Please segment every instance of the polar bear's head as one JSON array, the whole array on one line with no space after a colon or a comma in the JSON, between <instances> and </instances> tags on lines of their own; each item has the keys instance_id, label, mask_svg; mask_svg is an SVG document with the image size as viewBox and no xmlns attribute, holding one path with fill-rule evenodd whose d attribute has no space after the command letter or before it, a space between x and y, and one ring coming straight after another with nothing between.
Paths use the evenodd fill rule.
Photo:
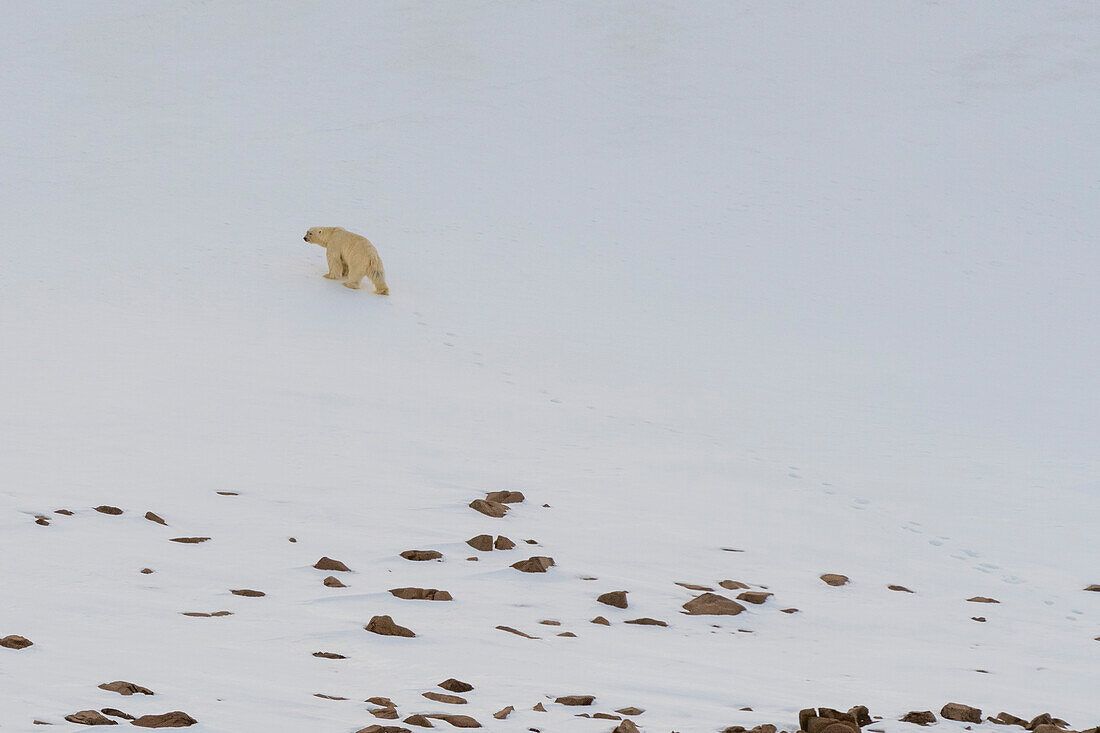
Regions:
<instances>
[{"instance_id":1,"label":"polar bear's head","mask_svg":"<svg viewBox=\"0 0 1100 733\"><path fill-rule=\"evenodd\" d=\"M314 227L309 229L304 237L304 241L316 244L323 247L327 247L328 240L334 228L332 227Z\"/></svg>"}]
</instances>

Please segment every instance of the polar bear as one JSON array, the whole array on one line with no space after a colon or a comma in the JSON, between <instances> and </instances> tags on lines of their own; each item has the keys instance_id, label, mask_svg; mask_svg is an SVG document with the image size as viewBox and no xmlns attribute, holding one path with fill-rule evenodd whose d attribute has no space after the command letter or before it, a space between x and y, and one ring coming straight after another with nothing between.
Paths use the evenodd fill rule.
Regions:
<instances>
[{"instance_id":1,"label":"polar bear","mask_svg":"<svg viewBox=\"0 0 1100 733\"><path fill-rule=\"evenodd\" d=\"M366 238L339 227L314 227L307 230L303 240L326 248L329 271L324 277L330 279L340 279L346 276L348 280L342 284L347 288L358 289L363 278L367 277L374 285L376 294L389 295L382 262L375 247Z\"/></svg>"}]
</instances>

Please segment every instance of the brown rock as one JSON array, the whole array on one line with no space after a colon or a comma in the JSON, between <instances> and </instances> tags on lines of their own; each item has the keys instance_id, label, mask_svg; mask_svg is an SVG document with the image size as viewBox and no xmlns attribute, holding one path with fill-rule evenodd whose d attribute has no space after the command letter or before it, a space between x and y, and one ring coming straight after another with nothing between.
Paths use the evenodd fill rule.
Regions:
<instances>
[{"instance_id":1,"label":"brown rock","mask_svg":"<svg viewBox=\"0 0 1100 733\"><path fill-rule=\"evenodd\" d=\"M329 652L322 652L315 652L311 655L319 658L332 659L346 659L347 657L343 655L335 653Z\"/></svg>"},{"instance_id":2,"label":"brown rock","mask_svg":"<svg viewBox=\"0 0 1100 733\"><path fill-rule=\"evenodd\" d=\"M231 593L235 595L247 597L262 597L266 595L264 592L250 589L231 589Z\"/></svg>"},{"instance_id":3,"label":"brown rock","mask_svg":"<svg viewBox=\"0 0 1100 733\"><path fill-rule=\"evenodd\" d=\"M597 597L597 601L604 604L623 609L628 607L626 595L628 591L620 590L605 593Z\"/></svg>"},{"instance_id":4,"label":"brown rock","mask_svg":"<svg viewBox=\"0 0 1100 733\"><path fill-rule=\"evenodd\" d=\"M568 706L591 706L595 699L595 696L589 695L570 695L556 698L555 701L556 703Z\"/></svg>"},{"instance_id":5,"label":"brown rock","mask_svg":"<svg viewBox=\"0 0 1100 733\"><path fill-rule=\"evenodd\" d=\"M937 719L933 712L929 711L911 711L899 719L903 722L911 723L923 726L935 723Z\"/></svg>"},{"instance_id":6,"label":"brown rock","mask_svg":"<svg viewBox=\"0 0 1100 733\"><path fill-rule=\"evenodd\" d=\"M640 733L636 724L632 720L626 719L613 729L612 733Z\"/></svg>"},{"instance_id":7,"label":"brown rock","mask_svg":"<svg viewBox=\"0 0 1100 733\"><path fill-rule=\"evenodd\" d=\"M626 708L618 709L614 711L623 715L634 716L643 714L645 711L639 708L631 706Z\"/></svg>"},{"instance_id":8,"label":"brown rock","mask_svg":"<svg viewBox=\"0 0 1100 733\"><path fill-rule=\"evenodd\" d=\"M434 727L429 718L420 714L416 714L405 718L403 722L413 725L424 727Z\"/></svg>"},{"instance_id":9,"label":"brown rock","mask_svg":"<svg viewBox=\"0 0 1100 733\"><path fill-rule=\"evenodd\" d=\"M537 639L538 637L531 636L514 628L508 626L498 625L496 629L508 632L529 639Z\"/></svg>"},{"instance_id":10,"label":"brown rock","mask_svg":"<svg viewBox=\"0 0 1100 733\"><path fill-rule=\"evenodd\" d=\"M515 709L513 706L508 706L493 714L494 719L507 719L508 717Z\"/></svg>"},{"instance_id":11,"label":"brown rock","mask_svg":"<svg viewBox=\"0 0 1100 733\"><path fill-rule=\"evenodd\" d=\"M545 619L539 621L539 624L553 626L561 626L561 622L554 620Z\"/></svg>"},{"instance_id":12,"label":"brown rock","mask_svg":"<svg viewBox=\"0 0 1100 733\"><path fill-rule=\"evenodd\" d=\"M697 591L711 591L715 590L711 587L681 582L675 582L676 585L683 587L690 590Z\"/></svg>"},{"instance_id":13,"label":"brown rock","mask_svg":"<svg viewBox=\"0 0 1100 733\"><path fill-rule=\"evenodd\" d=\"M791 614L799 612L799 609L795 608L791 608L780 609L782 613Z\"/></svg>"},{"instance_id":14,"label":"brown rock","mask_svg":"<svg viewBox=\"0 0 1100 733\"><path fill-rule=\"evenodd\" d=\"M224 496L235 496L239 495L239 492L231 491L217 491L216 494Z\"/></svg>"},{"instance_id":15,"label":"brown rock","mask_svg":"<svg viewBox=\"0 0 1100 733\"><path fill-rule=\"evenodd\" d=\"M33 645L33 642L23 636L17 635L8 635L0 639L0 647L3 647L16 650L23 649Z\"/></svg>"},{"instance_id":16,"label":"brown rock","mask_svg":"<svg viewBox=\"0 0 1100 733\"><path fill-rule=\"evenodd\" d=\"M506 537L498 535L493 545L495 549L504 551L514 549L516 545L513 541Z\"/></svg>"},{"instance_id":17,"label":"brown rock","mask_svg":"<svg viewBox=\"0 0 1100 733\"><path fill-rule=\"evenodd\" d=\"M149 689L131 682L123 681L115 681L113 682L105 683L98 685L99 689L115 692L125 696L129 696L135 694L154 695L154 692Z\"/></svg>"},{"instance_id":18,"label":"brown rock","mask_svg":"<svg viewBox=\"0 0 1100 733\"><path fill-rule=\"evenodd\" d=\"M525 539L524 542L531 545L535 545L539 544L537 540L533 539Z\"/></svg>"},{"instance_id":19,"label":"brown rock","mask_svg":"<svg viewBox=\"0 0 1100 733\"><path fill-rule=\"evenodd\" d=\"M134 720L135 717L118 709L108 707L100 710L104 715L115 717L127 720Z\"/></svg>"},{"instance_id":20,"label":"brown rock","mask_svg":"<svg viewBox=\"0 0 1100 733\"><path fill-rule=\"evenodd\" d=\"M648 625L664 627L669 626L666 622L648 617L644 617L636 619L624 621L625 624L644 625Z\"/></svg>"},{"instance_id":21,"label":"brown rock","mask_svg":"<svg viewBox=\"0 0 1100 733\"><path fill-rule=\"evenodd\" d=\"M408 550L400 553L400 556L411 561L426 561L442 559L442 554L434 550Z\"/></svg>"},{"instance_id":22,"label":"brown rock","mask_svg":"<svg viewBox=\"0 0 1100 733\"><path fill-rule=\"evenodd\" d=\"M182 612L182 615L193 617L218 617L232 615L232 612L226 611L218 611L213 613L207 612Z\"/></svg>"},{"instance_id":23,"label":"brown rock","mask_svg":"<svg viewBox=\"0 0 1100 733\"><path fill-rule=\"evenodd\" d=\"M1100 584L1093 584L1084 588L1085 592L1086 591L1100 592Z\"/></svg>"},{"instance_id":24,"label":"brown rock","mask_svg":"<svg viewBox=\"0 0 1100 733\"><path fill-rule=\"evenodd\" d=\"M872 719L866 706L859 705L849 708L848 715L851 716L860 727L866 726L872 724Z\"/></svg>"},{"instance_id":25,"label":"brown rock","mask_svg":"<svg viewBox=\"0 0 1100 733\"><path fill-rule=\"evenodd\" d=\"M375 724L356 731L356 733L412 733L409 729L398 726L386 726Z\"/></svg>"},{"instance_id":26,"label":"brown rock","mask_svg":"<svg viewBox=\"0 0 1100 733\"><path fill-rule=\"evenodd\" d=\"M396 588L389 591L394 596L402 599L417 600L444 601L451 601L453 599L450 593L444 590L418 588L410 587L404 588Z\"/></svg>"},{"instance_id":27,"label":"brown rock","mask_svg":"<svg viewBox=\"0 0 1100 733\"><path fill-rule=\"evenodd\" d=\"M822 716L809 718L806 729L807 733L859 733L859 727L854 721L846 719L842 720L834 718Z\"/></svg>"},{"instance_id":28,"label":"brown rock","mask_svg":"<svg viewBox=\"0 0 1100 733\"><path fill-rule=\"evenodd\" d=\"M842 586L848 583L849 579L847 576L840 574L827 573L820 576L820 579L828 585L836 587L837 586Z\"/></svg>"},{"instance_id":29,"label":"brown rock","mask_svg":"<svg viewBox=\"0 0 1100 733\"><path fill-rule=\"evenodd\" d=\"M439 683L437 687L456 693L465 693L473 690L474 686L468 683L453 678L449 678L443 682Z\"/></svg>"},{"instance_id":30,"label":"brown rock","mask_svg":"<svg viewBox=\"0 0 1100 733\"><path fill-rule=\"evenodd\" d=\"M98 512L110 515L121 515L123 512L123 510L117 507L106 505L103 505L93 508Z\"/></svg>"},{"instance_id":31,"label":"brown rock","mask_svg":"<svg viewBox=\"0 0 1100 733\"><path fill-rule=\"evenodd\" d=\"M544 706L541 702L533 706L532 710L539 712L547 712L547 711Z\"/></svg>"},{"instance_id":32,"label":"brown rock","mask_svg":"<svg viewBox=\"0 0 1100 733\"><path fill-rule=\"evenodd\" d=\"M572 632L567 631L563 632L557 634L556 636L560 637L573 638L577 638L576 634Z\"/></svg>"},{"instance_id":33,"label":"brown rock","mask_svg":"<svg viewBox=\"0 0 1100 733\"><path fill-rule=\"evenodd\" d=\"M118 725L117 721L111 720L95 710L84 710L65 716L64 720L85 725Z\"/></svg>"},{"instance_id":34,"label":"brown rock","mask_svg":"<svg viewBox=\"0 0 1100 733\"><path fill-rule=\"evenodd\" d=\"M983 603L989 603L994 604L1001 603L997 600L992 598L979 596L975 596L967 599L968 602Z\"/></svg>"},{"instance_id":35,"label":"brown rock","mask_svg":"<svg viewBox=\"0 0 1100 733\"><path fill-rule=\"evenodd\" d=\"M728 590L743 589L749 589L748 585L742 582L733 580L723 580L718 583L718 585Z\"/></svg>"},{"instance_id":36,"label":"brown rock","mask_svg":"<svg viewBox=\"0 0 1100 733\"><path fill-rule=\"evenodd\" d=\"M470 502L469 507L487 516L494 518L500 518L504 517L508 510L507 505L501 502L478 499Z\"/></svg>"},{"instance_id":37,"label":"brown rock","mask_svg":"<svg viewBox=\"0 0 1100 733\"><path fill-rule=\"evenodd\" d=\"M397 708L396 704L393 701L386 697L374 697L366 699L366 702L383 707L388 707Z\"/></svg>"},{"instance_id":38,"label":"brown rock","mask_svg":"<svg viewBox=\"0 0 1100 733\"><path fill-rule=\"evenodd\" d=\"M1034 731L1040 726L1045 725L1053 725L1053 717L1048 713L1043 713L1034 717L1026 726L1027 730Z\"/></svg>"},{"instance_id":39,"label":"brown rock","mask_svg":"<svg viewBox=\"0 0 1100 733\"><path fill-rule=\"evenodd\" d=\"M531 573L542 573L546 572L548 568L555 565L554 560L549 557L535 556L524 561L520 561L510 566L522 572Z\"/></svg>"},{"instance_id":40,"label":"brown rock","mask_svg":"<svg viewBox=\"0 0 1100 733\"><path fill-rule=\"evenodd\" d=\"M466 543L475 549L484 552L493 550L493 536L486 534L481 534L467 540Z\"/></svg>"},{"instance_id":41,"label":"brown rock","mask_svg":"<svg viewBox=\"0 0 1100 733\"><path fill-rule=\"evenodd\" d=\"M776 733L777 729L776 726L769 724L763 724L750 729L748 733Z\"/></svg>"},{"instance_id":42,"label":"brown rock","mask_svg":"<svg viewBox=\"0 0 1100 733\"><path fill-rule=\"evenodd\" d=\"M525 501L524 493L516 491L497 491L487 493L486 500L494 502L505 503L520 503Z\"/></svg>"},{"instance_id":43,"label":"brown rock","mask_svg":"<svg viewBox=\"0 0 1100 733\"><path fill-rule=\"evenodd\" d=\"M480 723L470 716L454 714L448 714L437 713L433 714L428 714L424 717L435 719L443 720L455 727L464 728L481 728Z\"/></svg>"},{"instance_id":44,"label":"brown rock","mask_svg":"<svg viewBox=\"0 0 1100 733\"><path fill-rule=\"evenodd\" d=\"M374 616L364 628L368 631L380 635L405 637L409 638L417 636L414 632L409 629L396 624L389 615Z\"/></svg>"},{"instance_id":45,"label":"brown rock","mask_svg":"<svg viewBox=\"0 0 1100 733\"><path fill-rule=\"evenodd\" d=\"M590 623L601 625L610 626L609 620L602 616L597 616L590 621Z\"/></svg>"},{"instance_id":46,"label":"brown rock","mask_svg":"<svg viewBox=\"0 0 1100 733\"><path fill-rule=\"evenodd\" d=\"M1027 727L1028 721L1003 711L993 718L988 718L991 722L1002 725L1017 725L1023 727Z\"/></svg>"},{"instance_id":47,"label":"brown rock","mask_svg":"<svg viewBox=\"0 0 1100 733\"><path fill-rule=\"evenodd\" d=\"M157 523L161 525L167 526L166 522L163 518L156 514L148 510L144 516L144 518L150 521Z\"/></svg>"},{"instance_id":48,"label":"brown rock","mask_svg":"<svg viewBox=\"0 0 1100 733\"><path fill-rule=\"evenodd\" d=\"M187 544L196 544L205 542L210 540L210 537L179 537L175 538L171 538L170 541Z\"/></svg>"},{"instance_id":49,"label":"brown rock","mask_svg":"<svg viewBox=\"0 0 1100 733\"><path fill-rule=\"evenodd\" d=\"M343 588L348 587L334 576L328 576L323 580L323 584L328 587Z\"/></svg>"},{"instance_id":50,"label":"brown rock","mask_svg":"<svg viewBox=\"0 0 1100 733\"><path fill-rule=\"evenodd\" d=\"M295 537L290 537L289 536L288 541L292 543L296 543L297 541Z\"/></svg>"},{"instance_id":51,"label":"brown rock","mask_svg":"<svg viewBox=\"0 0 1100 733\"><path fill-rule=\"evenodd\" d=\"M456 695L450 695L431 691L422 693L423 696L433 701L450 704L467 704L467 701L463 698Z\"/></svg>"},{"instance_id":52,"label":"brown rock","mask_svg":"<svg viewBox=\"0 0 1100 733\"><path fill-rule=\"evenodd\" d=\"M144 715L132 721L131 724L139 727L154 728L179 727L187 727L196 724L199 722L185 712L179 711L173 711L158 715Z\"/></svg>"},{"instance_id":53,"label":"brown rock","mask_svg":"<svg viewBox=\"0 0 1100 733\"><path fill-rule=\"evenodd\" d=\"M60 509L55 511L56 515L57 514L68 516L72 516L73 512L69 510L65 509Z\"/></svg>"},{"instance_id":54,"label":"brown rock","mask_svg":"<svg viewBox=\"0 0 1100 733\"><path fill-rule=\"evenodd\" d=\"M143 568L140 572L143 574L151 574L155 571L150 568Z\"/></svg>"},{"instance_id":55,"label":"brown rock","mask_svg":"<svg viewBox=\"0 0 1100 733\"><path fill-rule=\"evenodd\" d=\"M1031 729L1035 733L1067 733L1064 728L1062 728L1052 723L1050 724L1040 724Z\"/></svg>"},{"instance_id":56,"label":"brown rock","mask_svg":"<svg viewBox=\"0 0 1100 733\"><path fill-rule=\"evenodd\" d=\"M337 696L319 693L314 693L314 696L319 698L338 701L346 701L348 698L340 696Z\"/></svg>"},{"instance_id":57,"label":"brown rock","mask_svg":"<svg viewBox=\"0 0 1100 733\"><path fill-rule=\"evenodd\" d=\"M682 605L689 615L736 615L745 610L744 606L731 599L712 593L705 593Z\"/></svg>"},{"instance_id":58,"label":"brown rock","mask_svg":"<svg viewBox=\"0 0 1100 733\"><path fill-rule=\"evenodd\" d=\"M35 518L35 523L41 526L50 526L50 522L48 517L40 516Z\"/></svg>"},{"instance_id":59,"label":"brown rock","mask_svg":"<svg viewBox=\"0 0 1100 733\"><path fill-rule=\"evenodd\" d=\"M382 719L391 719L389 720L397 719L399 715L395 707L379 707L369 710L369 711L374 717Z\"/></svg>"},{"instance_id":60,"label":"brown rock","mask_svg":"<svg viewBox=\"0 0 1100 733\"><path fill-rule=\"evenodd\" d=\"M940 717L950 720L974 723L982 723L981 710L976 708L957 703L947 703L941 710Z\"/></svg>"},{"instance_id":61,"label":"brown rock","mask_svg":"<svg viewBox=\"0 0 1100 733\"><path fill-rule=\"evenodd\" d=\"M817 716L817 712L815 708L801 709L798 716L799 722L799 727L801 731L808 731L809 720Z\"/></svg>"},{"instance_id":62,"label":"brown rock","mask_svg":"<svg viewBox=\"0 0 1100 733\"><path fill-rule=\"evenodd\" d=\"M591 715L592 718L597 719L617 720L616 721L622 720L622 716L610 714L606 713L598 712ZM582 714L577 716L579 717L583 716L587 714Z\"/></svg>"},{"instance_id":63,"label":"brown rock","mask_svg":"<svg viewBox=\"0 0 1100 733\"><path fill-rule=\"evenodd\" d=\"M313 568L328 571L350 572L350 570L343 562L324 556L313 565Z\"/></svg>"},{"instance_id":64,"label":"brown rock","mask_svg":"<svg viewBox=\"0 0 1100 733\"><path fill-rule=\"evenodd\" d=\"M765 603L768 598L774 594L762 591L744 591L737 596L737 599L740 600L757 605Z\"/></svg>"},{"instance_id":65,"label":"brown rock","mask_svg":"<svg viewBox=\"0 0 1100 733\"><path fill-rule=\"evenodd\" d=\"M971 617L971 621L972 620L983 623L987 621L986 617L976 616L975 617Z\"/></svg>"},{"instance_id":66,"label":"brown rock","mask_svg":"<svg viewBox=\"0 0 1100 733\"><path fill-rule=\"evenodd\" d=\"M892 591L897 591L909 593L914 593L906 587L899 585L888 585L888 589Z\"/></svg>"}]
</instances>

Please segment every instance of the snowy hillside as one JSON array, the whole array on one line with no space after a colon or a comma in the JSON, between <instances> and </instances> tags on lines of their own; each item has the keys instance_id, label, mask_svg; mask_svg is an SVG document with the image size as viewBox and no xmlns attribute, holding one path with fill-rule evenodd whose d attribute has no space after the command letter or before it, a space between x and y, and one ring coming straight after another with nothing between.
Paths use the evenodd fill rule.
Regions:
<instances>
[{"instance_id":1,"label":"snowy hillside","mask_svg":"<svg viewBox=\"0 0 1100 733\"><path fill-rule=\"evenodd\" d=\"M949 701L1029 719L1048 711L1078 731L1100 723L1100 593L1084 590L1100 581L1100 292L1100 6L1086 2L510 2L259 2L249 0L0 3L0 181L0 640L0 730L83 730L65 716L110 707L134 717L183 710L199 732L352 731L433 713L469 715L490 731L609 731L619 723L577 713L630 717L646 733L773 725L794 732L802 708L869 706L876 732L916 731L906 712L934 710L940 731L964 728L939 714ZM371 238L385 261L391 296L349 290L325 278L324 250L301 240L309 226L341 226ZM682 607L707 590L736 601L744 586L771 594L736 615L689 615ZM493 491L523 492L498 519L469 506ZM363 628L385 615L416 637L378 635ZM447 591L452 600L396 598L399 588ZM156 693L124 695L97 686L126 680ZM510 539L489 552L466 543L480 534ZM538 556L554 559L544 573L512 568ZM313 568L323 556L347 564L348 572ZM406 560L406 550L436 550L439 560ZM474 686L463 693L436 687L451 677ZM570 694L596 697L585 707L555 702ZM626 609L596 600L626 590Z\"/></svg>"}]
</instances>

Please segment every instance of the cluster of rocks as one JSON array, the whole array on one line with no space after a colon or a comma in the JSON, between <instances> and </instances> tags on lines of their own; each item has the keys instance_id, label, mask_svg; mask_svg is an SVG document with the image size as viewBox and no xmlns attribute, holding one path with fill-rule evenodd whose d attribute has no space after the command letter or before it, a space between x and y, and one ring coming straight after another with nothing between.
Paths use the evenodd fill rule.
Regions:
<instances>
[{"instance_id":1,"label":"cluster of rocks","mask_svg":"<svg viewBox=\"0 0 1100 733\"><path fill-rule=\"evenodd\" d=\"M116 718L127 721L134 726L148 728L165 728L188 727L199 722L184 711L172 711L161 714L150 714L136 717L116 708L106 707L97 711L93 709L77 711L63 717L66 721L88 726L111 725L118 725ZM99 689L127 696L138 694L151 696L156 693L146 687L125 681L113 681L98 685ZM48 724L36 719L35 724Z\"/></svg>"},{"instance_id":2,"label":"cluster of rocks","mask_svg":"<svg viewBox=\"0 0 1100 733\"><path fill-rule=\"evenodd\" d=\"M428 728L434 727L431 720L440 720L460 728L481 728L481 723L469 715L446 713L418 713L407 716L402 722L410 725ZM445 694L432 690L421 693L426 699L445 704L460 705L467 704L467 700L459 695L475 690L473 685L450 677L436 686L449 692L461 694ZM396 704L389 697L369 697L365 702L377 706L368 710L374 717L385 720L398 720L400 716ZM361 729L355 733L411 733L410 729L394 725L374 724Z\"/></svg>"}]
</instances>

